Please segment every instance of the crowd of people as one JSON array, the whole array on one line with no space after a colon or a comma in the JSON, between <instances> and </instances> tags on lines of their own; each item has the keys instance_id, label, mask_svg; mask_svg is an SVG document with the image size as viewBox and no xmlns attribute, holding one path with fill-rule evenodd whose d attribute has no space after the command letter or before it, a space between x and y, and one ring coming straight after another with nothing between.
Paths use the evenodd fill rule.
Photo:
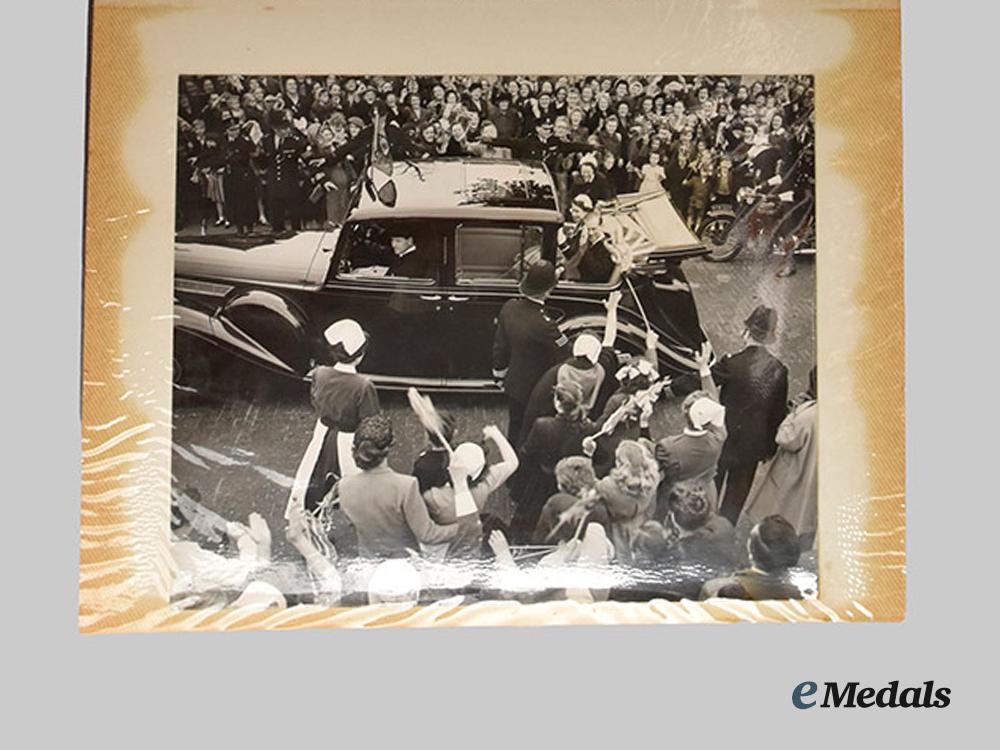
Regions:
<instances>
[{"instance_id":1,"label":"crowd of people","mask_svg":"<svg viewBox=\"0 0 1000 750\"><path fill-rule=\"evenodd\" d=\"M609 598L799 598L806 593L795 577L801 554L814 548L816 528L816 372L812 369L808 390L789 400L787 367L772 352L779 324L777 311L762 304L749 312L743 324L744 349L716 358L707 342L696 355L694 372L671 378L658 373L657 335L649 330L643 355L631 355L615 349L620 292L607 297L603 338L584 332L571 341L541 311L556 282L556 268L543 259L530 265L520 286L521 296L506 302L496 324L493 370L509 402L506 432L495 425L462 425L414 391L410 402L427 431L427 446L405 474L390 467L396 426L380 406L378 390L360 370L370 340L367 332L352 319L338 320L324 332L331 363L313 370L310 389L317 422L293 482L285 515L289 542L301 553L321 601L368 592L383 566L419 580L427 570L490 570L489 577L475 585L480 594L534 601L540 597ZM675 434L654 434L651 429L653 409L680 409L685 427ZM271 545L252 524L234 527L256 562L266 558L255 551ZM511 518L494 514L489 498L505 486L515 509ZM472 581L441 587L468 590Z\"/></svg>"},{"instance_id":2,"label":"crowd of people","mask_svg":"<svg viewBox=\"0 0 1000 750\"><path fill-rule=\"evenodd\" d=\"M427 445L407 474L390 468L395 429L362 367L369 336L354 320L339 320L324 332L330 356L310 374L316 424L292 485L285 516L287 540L302 558L295 566L270 560L270 531L257 514L243 524L212 517L188 494L174 497L181 594L217 586L268 604L304 598L325 603L390 600L428 590L427 577L466 569L478 580L436 585L490 596L599 598L800 597L805 591L793 578L802 553L813 549L816 527L816 380L790 402L787 369L771 350L779 323L777 311L760 305L744 319L745 349L716 359L708 345L696 356L697 372L672 379L658 372L657 335L649 331L643 356L616 350L619 292L608 296L603 339L585 332L571 341L541 312L558 276L607 278L610 256L578 248L567 234L565 267L532 258L520 280L520 296L505 303L496 322L493 372L509 404L506 426L458 424L416 394L413 405L428 431ZM546 164L569 227L582 227L595 207L624 193L663 191L692 231L700 233L715 202L749 205L748 238L802 238L796 228L813 209L813 90L809 76L509 76L503 77L181 76L179 92L177 230L242 234L343 226L378 151L400 161L453 157L531 160ZM675 435L651 432L653 409L678 409L686 426ZM187 537L207 531L219 543L236 547L236 559L200 549ZM498 514L491 500L503 487L513 506L512 515ZM404 262L413 243L394 237L393 253ZM770 247L791 257L791 247Z\"/></svg>"},{"instance_id":3,"label":"crowd of people","mask_svg":"<svg viewBox=\"0 0 1000 750\"><path fill-rule=\"evenodd\" d=\"M393 158L413 160L446 157L510 158L543 161L554 178L560 206L567 211L573 198L584 193L592 204L625 193L666 189L674 207L695 233L702 233L710 207L719 201L748 210L748 236L769 242L800 242L813 209L813 84L810 76L416 76L231 76L180 76L176 219L178 230L208 232L211 225L242 233L343 225L365 166L366 146L383 135Z\"/></svg>"}]
</instances>

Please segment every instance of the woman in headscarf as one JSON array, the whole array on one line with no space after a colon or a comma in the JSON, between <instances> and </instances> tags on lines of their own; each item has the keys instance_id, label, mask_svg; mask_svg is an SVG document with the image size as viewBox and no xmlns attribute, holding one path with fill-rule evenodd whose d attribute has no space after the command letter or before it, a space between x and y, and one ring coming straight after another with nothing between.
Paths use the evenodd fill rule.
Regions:
<instances>
[{"instance_id":1,"label":"woman in headscarf","mask_svg":"<svg viewBox=\"0 0 1000 750\"><path fill-rule=\"evenodd\" d=\"M737 525L744 536L749 529L768 516L776 514L786 519L796 530L802 549L809 549L814 546L817 524L817 378L815 365L810 372L808 389L795 400L793 408L779 426L775 441L778 447L774 456L762 469L761 474L750 493Z\"/></svg>"}]
</instances>

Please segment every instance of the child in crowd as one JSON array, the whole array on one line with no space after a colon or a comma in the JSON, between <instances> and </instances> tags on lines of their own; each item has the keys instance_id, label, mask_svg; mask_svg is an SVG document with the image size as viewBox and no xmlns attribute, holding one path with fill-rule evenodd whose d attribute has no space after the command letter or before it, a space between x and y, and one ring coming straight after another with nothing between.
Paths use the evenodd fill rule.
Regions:
<instances>
[{"instance_id":1,"label":"child in crowd","mask_svg":"<svg viewBox=\"0 0 1000 750\"><path fill-rule=\"evenodd\" d=\"M664 168L661 162L661 155L659 151L651 149L648 156L648 162L642 165L640 169L641 178L638 190L640 193L661 191L666 176Z\"/></svg>"},{"instance_id":2,"label":"child in crowd","mask_svg":"<svg viewBox=\"0 0 1000 750\"><path fill-rule=\"evenodd\" d=\"M609 521L605 508L601 505L593 505L584 517L571 520L569 515L563 515L581 501L585 502L592 499L597 481L591 461L584 456L570 456L560 460L555 466L555 474L558 491L546 501L533 535L533 542L537 544L565 542L578 536L578 525L584 521L598 523L606 527Z\"/></svg>"},{"instance_id":3,"label":"child in crowd","mask_svg":"<svg viewBox=\"0 0 1000 750\"><path fill-rule=\"evenodd\" d=\"M687 225L696 235L700 233L714 187L714 172L712 162L707 154L696 161L696 168L694 172L685 182L690 191L690 195L688 204Z\"/></svg>"}]
</instances>

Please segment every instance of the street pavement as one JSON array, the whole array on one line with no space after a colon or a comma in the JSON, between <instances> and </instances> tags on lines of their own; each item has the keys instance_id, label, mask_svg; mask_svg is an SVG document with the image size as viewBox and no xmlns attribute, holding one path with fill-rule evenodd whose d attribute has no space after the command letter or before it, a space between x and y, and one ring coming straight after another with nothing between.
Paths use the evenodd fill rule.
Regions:
<instances>
[{"instance_id":1,"label":"street pavement","mask_svg":"<svg viewBox=\"0 0 1000 750\"><path fill-rule=\"evenodd\" d=\"M196 489L205 505L228 519L245 522L249 512L259 511L273 530L275 556L295 558L284 540L283 514L292 479L315 423L306 388L295 386L249 393L230 393L208 399L194 399L175 391L172 475L175 487ZM756 304L768 304L779 311L779 333L775 353L790 369L790 397L806 389L808 373L815 360L815 266L812 259L800 260L795 276L781 279L774 277L780 262L776 257L753 257L743 254L730 263L715 264L700 260L685 261L684 267L697 302L703 327L718 354L740 350L743 321ZM458 422L457 442L481 439L481 427L492 422L504 429L506 408L501 396L470 394L433 394L436 406L454 413ZM389 462L397 470L407 473L426 440L423 431L401 392L380 392L381 405L393 420L396 440ZM654 438L681 429L678 400L659 402L652 425Z\"/></svg>"}]
</instances>

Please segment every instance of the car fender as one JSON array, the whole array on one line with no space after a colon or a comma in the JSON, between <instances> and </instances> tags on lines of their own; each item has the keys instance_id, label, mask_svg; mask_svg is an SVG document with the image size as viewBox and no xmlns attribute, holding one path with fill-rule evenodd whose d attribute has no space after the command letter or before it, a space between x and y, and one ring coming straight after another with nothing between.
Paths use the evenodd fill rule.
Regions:
<instances>
[{"instance_id":1,"label":"car fender","mask_svg":"<svg viewBox=\"0 0 1000 750\"><path fill-rule=\"evenodd\" d=\"M302 376L309 367L309 345L305 317L294 303L274 292L258 289L245 289L233 293L213 314L177 301L174 308L175 328L197 336L264 367L289 375Z\"/></svg>"},{"instance_id":2,"label":"car fender","mask_svg":"<svg viewBox=\"0 0 1000 750\"><path fill-rule=\"evenodd\" d=\"M217 314L218 321L231 330L238 331L247 340L269 353L270 357L281 362L285 369L302 374L310 370L313 352L306 314L292 299L275 291L257 288L249 288L236 291L225 299Z\"/></svg>"}]
</instances>

